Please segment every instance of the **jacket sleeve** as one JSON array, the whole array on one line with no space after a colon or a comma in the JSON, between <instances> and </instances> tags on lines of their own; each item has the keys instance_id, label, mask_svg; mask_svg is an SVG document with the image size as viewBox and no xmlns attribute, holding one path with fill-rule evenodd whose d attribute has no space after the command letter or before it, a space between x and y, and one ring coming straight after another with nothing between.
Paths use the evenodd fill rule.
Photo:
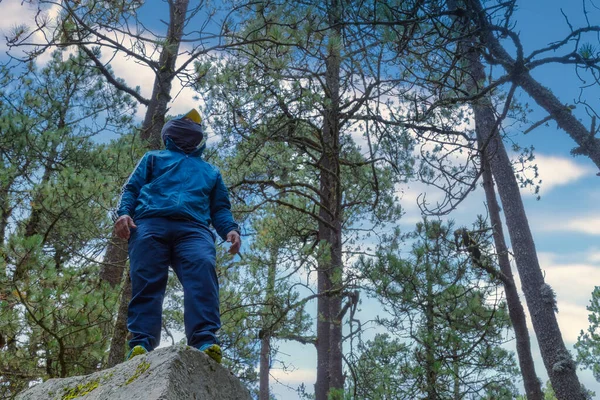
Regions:
<instances>
[{"instance_id":1,"label":"jacket sleeve","mask_svg":"<svg viewBox=\"0 0 600 400\"><path fill-rule=\"evenodd\" d=\"M141 159L125 184L122 189L122 192L117 211L117 216L128 215L134 218L134 213L137 199L141 189L147 182L148 177L149 165L148 161L150 158L147 152Z\"/></svg>"},{"instance_id":2,"label":"jacket sleeve","mask_svg":"<svg viewBox=\"0 0 600 400\"><path fill-rule=\"evenodd\" d=\"M233 230L240 232L240 227L234 220L231 211L231 206L227 189L219 171L217 178L216 183L212 190L210 198L210 211L211 221L219 236L225 241L228 233Z\"/></svg>"}]
</instances>

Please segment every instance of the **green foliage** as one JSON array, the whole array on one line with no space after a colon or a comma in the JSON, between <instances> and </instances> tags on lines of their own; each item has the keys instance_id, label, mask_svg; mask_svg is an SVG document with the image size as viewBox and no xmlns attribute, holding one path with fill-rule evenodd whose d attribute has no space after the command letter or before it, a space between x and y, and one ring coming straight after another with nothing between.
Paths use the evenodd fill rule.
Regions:
<instances>
[{"instance_id":1,"label":"green foliage","mask_svg":"<svg viewBox=\"0 0 600 400\"><path fill-rule=\"evenodd\" d=\"M240 197L249 201L248 210L265 201L286 205L314 216L318 212L312 208L322 200L319 183L328 170L318 162L330 151L323 143L325 125L323 117L331 106L327 90L323 85L322 71L327 47L323 37L329 24L326 14L311 2L291 8L273 3L262 3L258 9L242 10L257 13L257 19L242 17L241 34L257 41L230 56L214 61L212 68L207 69L205 60L196 64L203 77L196 87L208 101L206 112L210 117L210 123L222 139L224 151L232 156L230 160L231 182L244 182L236 187ZM370 114L370 110L382 105L378 103L381 99L357 96L368 77L354 74L369 74L362 69L367 45L355 38L348 38L341 55L345 67L339 80L342 100L346 109L357 108L353 113L330 115L339 125L339 138L335 139L337 148L331 150L339 153L339 165L332 166L332 173L339 175L344 207L339 213L347 234L368 218L372 224L396 220L400 214L400 208L395 200L394 184L404 180L412 168L412 139L406 131L392 124L386 124ZM268 23L282 19L284 25ZM266 36L272 36L272 41L260 41Z\"/></svg>"},{"instance_id":2,"label":"green foliage","mask_svg":"<svg viewBox=\"0 0 600 400\"><path fill-rule=\"evenodd\" d=\"M381 235L385 223L395 223L402 212L396 196L398 185L413 175L415 137L422 142L417 173L422 181L447 189L451 199L467 193L453 182L477 182L478 166L471 133L451 132L453 127L468 125L472 115L454 99L464 96L462 60L455 60L457 42L449 16L439 15L440 2L390 1L345 2L343 7L323 7L323 1L306 1L291 7L285 2L234 3L240 31L234 33L230 22L223 30L228 45L241 36L247 44L218 59L198 58L193 82L208 101L206 115L220 142L206 154L216 159L233 188L237 216L246 221L252 243L238 262L222 252L218 255L225 364L251 386L255 380L259 338L269 335L273 340L293 338L314 342L305 306L314 296L314 271L332 263L332 250L347 256L372 251L371 234ZM7 338L0 363L0 395L11 396L32 381L93 371L102 363L117 294L97 282L98 261L111 225L107 213L141 146L128 153L130 138L99 146L102 131L128 132L133 108L129 99L105 84L80 53L68 58L58 51L46 69L29 64L27 74L18 78L3 70L0 112L0 288L0 332ZM331 275L333 283L354 290L362 272L373 295L379 297L392 316L379 322L394 335L382 334L361 345L353 389L366 399L416 398L436 390L468 398L508 397L513 393L514 361L499 345L508 324L504 304L492 302L495 292L484 272L471 269L468 256L452 249L448 226L424 221L409 238L415 243L409 256L400 257L395 237L383 237L390 251L356 269L336 269ZM126 32L143 1L122 0L106 4L93 0L62 1L90 26ZM51 41L62 47L80 40L95 40L64 7ZM165 332L183 331L182 292L176 280L170 279L165 308ZM144 63L155 50L176 48L160 34L137 41L128 53ZM343 233L343 246L319 235L319 227L331 223ZM583 337L584 362L595 363L594 336ZM14 43L29 34L25 25L14 28ZM583 44L579 55L588 60L596 50ZM329 64L339 59L339 76L333 75ZM452 178L450 187L440 184L440 178ZM324 203L332 198L339 201L339 207ZM335 193L325 193L332 182L336 185ZM343 18L343 30L331 18ZM335 389L330 395L337 398L343 394ZM476 394L465 392L470 384ZM408 131L410 123L421 127ZM89 49L98 57L99 48Z\"/></svg>"},{"instance_id":3,"label":"green foliage","mask_svg":"<svg viewBox=\"0 0 600 400\"><path fill-rule=\"evenodd\" d=\"M377 321L391 333L379 335L360 347L360 355L354 364L355 375L354 388L359 398L372 399L417 398L511 398L517 393L513 382L518 373L513 355L501 347L505 340L505 333L509 326L506 304L498 299L497 289L486 274L473 265L468 255L459 253L454 243L452 225L444 225L440 222L424 220L405 238L413 244L409 255L401 257L391 252L382 252L376 260L363 259L361 269L371 286L372 293L378 297L390 315ZM481 235L477 240L482 250L490 247ZM478 225L479 230L486 227Z\"/></svg>"},{"instance_id":4,"label":"green foliage","mask_svg":"<svg viewBox=\"0 0 600 400\"><path fill-rule=\"evenodd\" d=\"M0 92L0 253L0 331L5 342L0 359L0 398L11 398L31 382L56 377L86 374L97 370L103 361L118 294L98 280L99 258L112 225L108 214L124 175L132 163L122 150L122 143L98 144L106 132L129 132L134 109L129 98L113 89L92 69L86 68L89 61L81 54L68 55L57 50L43 69L31 63L21 75L14 75L8 70L2 70L3 88Z\"/></svg>"},{"instance_id":5,"label":"green foliage","mask_svg":"<svg viewBox=\"0 0 600 400\"><path fill-rule=\"evenodd\" d=\"M374 339L360 344L357 350L361 355L353 367L359 381L354 383L355 395L360 398L371 399L401 399L409 392L408 381L405 375L406 369L406 361L411 355L410 345L397 338L392 338L388 333L376 335Z\"/></svg>"},{"instance_id":6,"label":"green foliage","mask_svg":"<svg viewBox=\"0 0 600 400\"><path fill-rule=\"evenodd\" d=\"M596 380L600 382L600 286L596 286L592 293L592 297L590 303L587 307L589 313L588 317L589 325L586 331L581 331L575 347L577 353L576 360L583 368L591 370Z\"/></svg>"},{"instance_id":7,"label":"green foliage","mask_svg":"<svg viewBox=\"0 0 600 400\"><path fill-rule=\"evenodd\" d=\"M587 60L593 58L597 53L597 51L595 47L590 43L584 43L580 46L579 50L579 54L582 58Z\"/></svg>"},{"instance_id":8,"label":"green foliage","mask_svg":"<svg viewBox=\"0 0 600 400\"><path fill-rule=\"evenodd\" d=\"M543 389L544 400L557 400L557 398L551 385L550 381L547 381L545 386Z\"/></svg>"}]
</instances>

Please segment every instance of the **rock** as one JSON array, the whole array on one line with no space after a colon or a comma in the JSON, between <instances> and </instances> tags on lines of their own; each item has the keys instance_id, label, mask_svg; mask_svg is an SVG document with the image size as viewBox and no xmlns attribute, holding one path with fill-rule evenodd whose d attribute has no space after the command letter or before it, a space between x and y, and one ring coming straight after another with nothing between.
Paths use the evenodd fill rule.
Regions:
<instances>
[{"instance_id":1,"label":"rock","mask_svg":"<svg viewBox=\"0 0 600 400\"><path fill-rule=\"evenodd\" d=\"M17 395L16 400L70 400L74 399L91 400L235 400L251 400L251 395L238 379L225 368L215 362L202 352L188 346L180 345L160 349L134 358L115 367L88 375L61 379L51 379L35 386Z\"/></svg>"}]
</instances>

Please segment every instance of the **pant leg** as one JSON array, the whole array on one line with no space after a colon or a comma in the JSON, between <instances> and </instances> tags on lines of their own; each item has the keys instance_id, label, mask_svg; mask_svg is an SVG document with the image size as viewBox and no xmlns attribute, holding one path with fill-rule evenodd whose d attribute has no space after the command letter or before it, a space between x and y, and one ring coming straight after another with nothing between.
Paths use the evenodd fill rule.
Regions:
<instances>
[{"instance_id":1,"label":"pant leg","mask_svg":"<svg viewBox=\"0 0 600 400\"><path fill-rule=\"evenodd\" d=\"M167 227L164 219L158 218L150 218L136 221L137 229L132 230L129 242L130 271L132 287L132 297L129 305L127 326L133 337L129 343L130 348L141 344L149 351L157 347L160 342L162 319L162 309L164 296L168 278L168 270L170 258L170 246Z\"/></svg>"},{"instance_id":2,"label":"pant leg","mask_svg":"<svg viewBox=\"0 0 600 400\"><path fill-rule=\"evenodd\" d=\"M205 344L219 343L216 334L220 326L219 299L219 288L216 270L216 254L214 238L210 231L196 223L188 221L178 221L179 225L177 229L172 230L178 233L174 245L171 264L184 289L184 322L188 345L195 347L199 347Z\"/></svg>"}]
</instances>

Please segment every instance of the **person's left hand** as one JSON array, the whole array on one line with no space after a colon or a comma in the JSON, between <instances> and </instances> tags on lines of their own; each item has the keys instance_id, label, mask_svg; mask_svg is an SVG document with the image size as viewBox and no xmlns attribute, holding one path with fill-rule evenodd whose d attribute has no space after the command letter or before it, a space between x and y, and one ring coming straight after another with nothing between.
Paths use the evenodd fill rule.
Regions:
<instances>
[{"instance_id":1,"label":"person's left hand","mask_svg":"<svg viewBox=\"0 0 600 400\"><path fill-rule=\"evenodd\" d=\"M241 240L240 236L238 232L234 230L235 231L230 231L227 235L227 242L230 242L231 244L229 251L230 254L234 255L238 253L241 246Z\"/></svg>"}]
</instances>

